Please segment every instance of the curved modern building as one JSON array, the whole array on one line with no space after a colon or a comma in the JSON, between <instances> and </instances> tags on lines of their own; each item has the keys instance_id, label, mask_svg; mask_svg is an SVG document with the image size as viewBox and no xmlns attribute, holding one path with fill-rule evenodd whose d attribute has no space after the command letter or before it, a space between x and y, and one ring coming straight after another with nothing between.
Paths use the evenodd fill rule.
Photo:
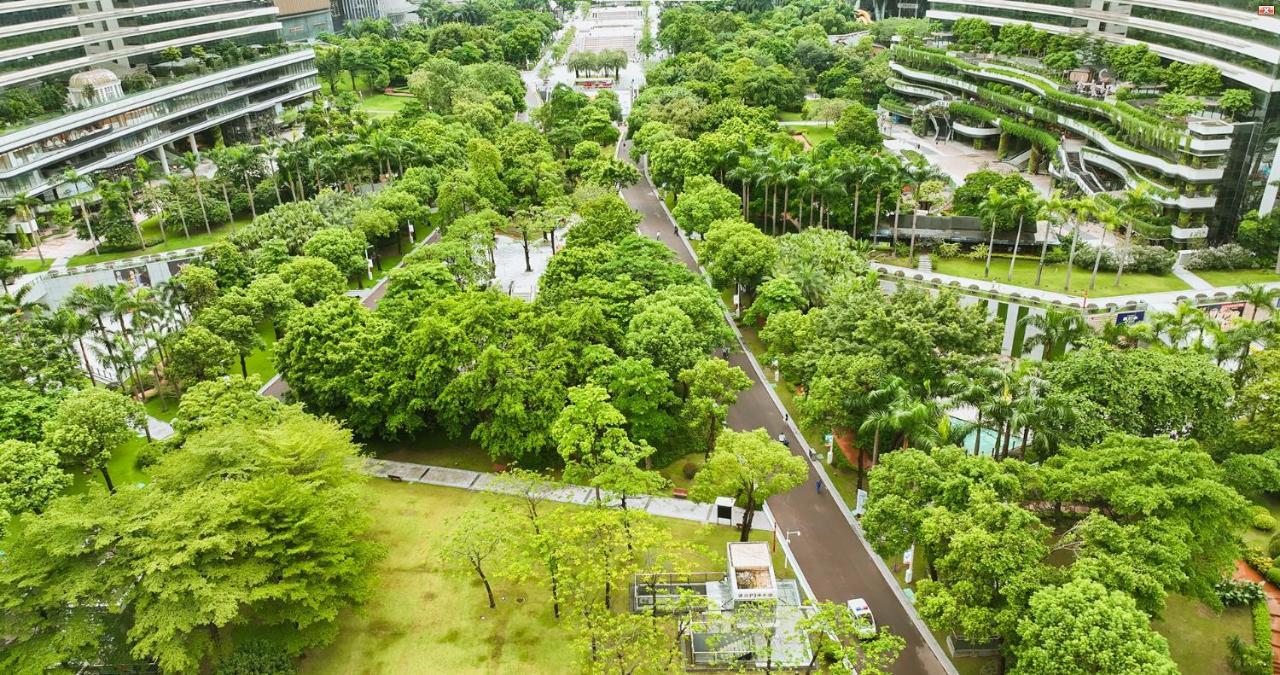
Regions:
<instances>
[{"instance_id":1,"label":"curved modern building","mask_svg":"<svg viewBox=\"0 0 1280 675\"><path fill-rule=\"evenodd\" d=\"M1208 63L1218 67L1228 87L1250 88L1258 105L1251 119L1230 125L1228 133L1220 127L1190 124L1188 151L1197 143L1214 147L1214 152L1190 152L1186 162L1197 156L1206 164L1220 167L1222 175L1211 181L1201 180L1201 172L1145 164L1159 177L1176 177L1191 172L1190 185L1213 186L1212 216L1205 220L1213 240L1230 236L1241 214L1254 208L1267 212L1276 206L1278 186L1272 182L1272 170L1280 161L1280 21L1263 3L1240 0L1017 0L929 0L926 16L947 24L964 17L981 18L994 25L1027 24L1051 33L1084 33L1117 44L1145 44L1163 59L1191 64ZM1083 150L1103 159L1093 164L1105 172L1110 167L1122 172L1134 163L1094 142ZM1193 188L1190 195L1178 194L1183 206L1204 210L1209 191ZM1229 150L1218 151L1225 138L1231 138Z\"/></svg>"},{"instance_id":2,"label":"curved modern building","mask_svg":"<svg viewBox=\"0 0 1280 675\"><path fill-rule=\"evenodd\" d=\"M280 107L319 90L311 50L284 45L273 0L4 0L0 2L0 100L7 96L40 101L40 113L20 119L0 119L0 197L22 194L45 194L60 187L62 173L70 167L83 175L128 163L149 152L167 169L168 153L196 149L198 135L234 140L255 138L274 123Z\"/></svg>"}]
</instances>

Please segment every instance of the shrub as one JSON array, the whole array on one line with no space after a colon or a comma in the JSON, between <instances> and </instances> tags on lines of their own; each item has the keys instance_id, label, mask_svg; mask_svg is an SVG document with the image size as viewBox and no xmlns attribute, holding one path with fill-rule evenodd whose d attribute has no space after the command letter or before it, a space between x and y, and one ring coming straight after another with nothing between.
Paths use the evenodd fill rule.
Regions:
<instances>
[{"instance_id":1,"label":"shrub","mask_svg":"<svg viewBox=\"0 0 1280 675\"><path fill-rule=\"evenodd\" d=\"M686 480L692 480L699 471L701 467L698 463L691 461L684 463L682 470L682 474Z\"/></svg>"},{"instance_id":2,"label":"shrub","mask_svg":"<svg viewBox=\"0 0 1280 675\"><path fill-rule=\"evenodd\" d=\"M1265 594L1260 583L1245 581L1225 580L1215 585L1214 590L1224 606L1244 606L1265 600Z\"/></svg>"},{"instance_id":3,"label":"shrub","mask_svg":"<svg viewBox=\"0 0 1280 675\"><path fill-rule=\"evenodd\" d=\"M988 244L978 244L973 247L967 255L968 258L974 260L985 260L985 259L989 250Z\"/></svg>"},{"instance_id":4,"label":"shrub","mask_svg":"<svg viewBox=\"0 0 1280 675\"><path fill-rule=\"evenodd\" d=\"M1276 533L1271 537L1268 548L1268 552L1273 558L1280 553L1280 533Z\"/></svg>"},{"instance_id":5,"label":"shrub","mask_svg":"<svg viewBox=\"0 0 1280 675\"><path fill-rule=\"evenodd\" d=\"M1252 252L1238 244L1231 243L1216 247L1201 249L1188 255L1184 263L1184 267L1191 270L1230 270L1251 268L1257 266L1257 256Z\"/></svg>"},{"instance_id":6,"label":"shrub","mask_svg":"<svg viewBox=\"0 0 1280 675\"><path fill-rule=\"evenodd\" d=\"M936 252L939 258L954 258L960 255L961 248L960 244L953 242L945 242L938 245Z\"/></svg>"},{"instance_id":7,"label":"shrub","mask_svg":"<svg viewBox=\"0 0 1280 675\"><path fill-rule=\"evenodd\" d=\"M1132 245L1126 253L1125 271L1129 272L1165 275L1170 273L1177 259L1177 254L1160 246ZM1079 269L1092 270L1097 252L1096 247L1081 243L1077 248L1074 266ZM1113 272L1118 269L1119 251L1111 248L1104 248L1099 264L1099 270Z\"/></svg>"},{"instance_id":8,"label":"shrub","mask_svg":"<svg viewBox=\"0 0 1280 675\"><path fill-rule=\"evenodd\" d=\"M1267 570L1265 574L1267 580L1276 585L1280 586L1280 568L1272 567Z\"/></svg>"},{"instance_id":9,"label":"shrub","mask_svg":"<svg viewBox=\"0 0 1280 675\"><path fill-rule=\"evenodd\" d=\"M1249 545L1244 547L1243 556L1244 561L1252 568L1260 573L1265 574L1271 567L1273 558L1257 547Z\"/></svg>"},{"instance_id":10,"label":"shrub","mask_svg":"<svg viewBox=\"0 0 1280 675\"><path fill-rule=\"evenodd\" d=\"M1228 638L1228 645L1230 653L1229 664L1233 672L1243 675L1268 675L1272 671L1270 662L1271 650L1269 643L1248 645L1237 635L1233 635Z\"/></svg>"},{"instance_id":11,"label":"shrub","mask_svg":"<svg viewBox=\"0 0 1280 675\"><path fill-rule=\"evenodd\" d=\"M1253 508L1252 525L1255 529L1266 531L1270 531L1276 529L1276 520L1265 507L1258 506Z\"/></svg>"},{"instance_id":12,"label":"shrub","mask_svg":"<svg viewBox=\"0 0 1280 675\"><path fill-rule=\"evenodd\" d=\"M218 664L215 675L291 675L297 672L297 667L292 657L278 645L263 640L255 640L240 644L233 653Z\"/></svg>"}]
</instances>

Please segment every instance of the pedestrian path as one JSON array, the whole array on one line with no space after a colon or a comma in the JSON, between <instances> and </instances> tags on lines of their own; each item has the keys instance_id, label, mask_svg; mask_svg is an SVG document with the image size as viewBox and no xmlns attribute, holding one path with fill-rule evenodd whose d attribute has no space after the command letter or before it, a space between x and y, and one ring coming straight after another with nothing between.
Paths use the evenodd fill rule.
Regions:
<instances>
[{"instance_id":1,"label":"pedestrian path","mask_svg":"<svg viewBox=\"0 0 1280 675\"><path fill-rule=\"evenodd\" d=\"M363 469L371 475L399 482L410 482L477 491L511 494L528 494L530 487L529 483L497 474L395 461L367 458ZM709 524L741 526L745 509L733 507L731 520L717 519L714 505L669 497L643 495L627 496L627 508L645 511L656 516ZM557 502L585 505L596 502L596 491L592 488L563 484L545 493L546 499ZM752 525L752 530L769 531L773 529L773 523L764 512L756 512ZM621 498L602 490L602 498L609 507L617 508L621 506Z\"/></svg>"},{"instance_id":2,"label":"pedestrian path","mask_svg":"<svg viewBox=\"0 0 1280 675\"><path fill-rule=\"evenodd\" d=\"M147 427L151 437L155 441L168 439L174 435L174 431L172 427L169 423L154 417L148 415L146 419Z\"/></svg>"},{"instance_id":3,"label":"pedestrian path","mask_svg":"<svg viewBox=\"0 0 1280 675\"><path fill-rule=\"evenodd\" d=\"M1214 290L1214 286L1189 270L1185 268L1180 264L1176 264L1172 269L1172 273L1194 290Z\"/></svg>"},{"instance_id":4,"label":"pedestrian path","mask_svg":"<svg viewBox=\"0 0 1280 675\"><path fill-rule=\"evenodd\" d=\"M1271 633L1272 665L1273 673L1280 673L1280 590L1273 584L1263 578L1257 571L1250 567L1243 561L1238 560L1235 563L1236 568L1233 578L1238 581L1248 581L1261 584L1266 596L1266 602L1271 621Z\"/></svg>"}]
</instances>

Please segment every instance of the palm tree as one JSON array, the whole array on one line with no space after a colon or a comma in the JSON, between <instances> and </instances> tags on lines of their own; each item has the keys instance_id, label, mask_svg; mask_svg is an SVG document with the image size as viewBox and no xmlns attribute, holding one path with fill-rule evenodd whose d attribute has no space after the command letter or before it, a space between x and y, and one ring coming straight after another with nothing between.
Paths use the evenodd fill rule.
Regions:
<instances>
[{"instance_id":1,"label":"palm tree","mask_svg":"<svg viewBox=\"0 0 1280 675\"><path fill-rule=\"evenodd\" d=\"M188 224L185 217L185 209L182 202L179 186L181 185L182 180L177 174L169 174L166 179L171 197L177 206L177 210L184 234L185 239L190 239L190 234Z\"/></svg>"},{"instance_id":2,"label":"palm tree","mask_svg":"<svg viewBox=\"0 0 1280 675\"><path fill-rule=\"evenodd\" d=\"M990 228L990 234L984 270L984 278L990 278L990 268L994 245L994 239L1001 217L1005 215L1010 203L1011 197L1001 194L993 187L988 190L987 195L979 205L979 209L982 219L988 223Z\"/></svg>"},{"instance_id":3,"label":"palm tree","mask_svg":"<svg viewBox=\"0 0 1280 675\"><path fill-rule=\"evenodd\" d=\"M1124 250L1118 257L1118 266L1117 273L1113 286L1119 286L1127 258L1132 246L1133 223L1137 220L1143 220L1156 213L1158 206L1149 189L1145 183L1140 183L1135 187L1127 191L1119 209L1126 217Z\"/></svg>"},{"instance_id":4,"label":"palm tree","mask_svg":"<svg viewBox=\"0 0 1280 675\"><path fill-rule=\"evenodd\" d=\"M901 164L896 155L877 153L868 158L868 179L875 183L877 187L875 211L873 218L873 244L878 243L879 220L882 212L882 198L885 188L896 185Z\"/></svg>"},{"instance_id":5,"label":"palm tree","mask_svg":"<svg viewBox=\"0 0 1280 675\"><path fill-rule=\"evenodd\" d=\"M799 179L800 159L793 157L788 157L783 161L778 174L779 181L783 184L783 199L780 228L778 234L786 234L786 222L789 215L790 204L789 200L791 188Z\"/></svg>"},{"instance_id":6,"label":"palm tree","mask_svg":"<svg viewBox=\"0 0 1280 675\"><path fill-rule=\"evenodd\" d=\"M62 174L63 186L68 184L77 186L77 199L80 209L82 218L89 238L92 244L95 255L99 255L97 238L94 233L88 212L86 201L82 196L78 189L79 184L87 178L80 174L73 168L67 168Z\"/></svg>"},{"instance_id":7,"label":"palm tree","mask_svg":"<svg viewBox=\"0 0 1280 675\"><path fill-rule=\"evenodd\" d=\"M865 183L871 178L872 170L868 155L862 151L855 149L852 153L851 160L845 168L844 177L853 183L854 187L853 194L853 205L851 237L857 240L857 228L860 211L860 194Z\"/></svg>"},{"instance_id":8,"label":"palm tree","mask_svg":"<svg viewBox=\"0 0 1280 675\"><path fill-rule=\"evenodd\" d=\"M1188 301L1184 300L1177 305L1174 312L1154 312L1150 318L1154 333L1157 338L1163 335L1168 336L1170 346L1176 348L1188 337L1197 324L1198 318L1204 313Z\"/></svg>"},{"instance_id":9,"label":"palm tree","mask_svg":"<svg viewBox=\"0 0 1280 675\"><path fill-rule=\"evenodd\" d=\"M980 455L981 431L983 427L983 417L985 407L992 394L992 384L1005 376L1002 369L992 366L981 367L971 378L960 374L953 374L944 381L944 390L950 392L953 399L973 406L977 410L976 424L977 432L974 439L974 456Z\"/></svg>"},{"instance_id":10,"label":"palm tree","mask_svg":"<svg viewBox=\"0 0 1280 675\"><path fill-rule=\"evenodd\" d=\"M267 170L270 174L272 181L272 185L277 205L283 203L279 186L279 172L278 161L279 143L273 139L263 136L260 140L258 147L259 151L265 156Z\"/></svg>"},{"instance_id":11,"label":"palm tree","mask_svg":"<svg viewBox=\"0 0 1280 675\"><path fill-rule=\"evenodd\" d=\"M927 209L929 205L925 201L925 196L922 191L922 186L926 181L942 180L945 176L930 163L917 161L906 165L906 180L914 186L914 196L912 200L915 206L912 217L910 246L908 259L913 261L917 232L917 224L919 212L922 205Z\"/></svg>"},{"instance_id":12,"label":"palm tree","mask_svg":"<svg viewBox=\"0 0 1280 675\"><path fill-rule=\"evenodd\" d=\"M1050 361L1059 350L1064 351L1092 333L1082 314L1073 310L1065 310L1050 308L1043 314L1030 313L1021 321L1025 331L1028 327L1037 329L1037 334L1026 338L1023 344L1029 348L1039 345L1043 346L1042 361Z\"/></svg>"},{"instance_id":13,"label":"palm tree","mask_svg":"<svg viewBox=\"0 0 1280 675\"><path fill-rule=\"evenodd\" d=\"M1121 349L1140 347L1155 341L1156 337L1151 323L1142 322L1128 323L1124 322L1110 322L1102 325L1099 331L1099 335L1104 342Z\"/></svg>"},{"instance_id":14,"label":"palm tree","mask_svg":"<svg viewBox=\"0 0 1280 675\"><path fill-rule=\"evenodd\" d=\"M144 201L149 205L152 210L158 211L154 190L150 189L150 181L158 177L161 169L141 156L135 159L134 170L128 177L132 192L140 193ZM162 221L160 229L162 241L167 243L167 237ZM139 233L141 238L141 229Z\"/></svg>"},{"instance_id":15,"label":"palm tree","mask_svg":"<svg viewBox=\"0 0 1280 675\"><path fill-rule=\"evenodd\" d=\"M1259 308L1264 306L1274 311L1274 303L1280 296L1280 288L1268 288L1260 284L1248 284L1234 294L1236 300L1243 301L1252 305L1250 320L1255 320Z\"/></svg>"},{"instance_id":16,"label":"palm tree","mask_svg":"<svg viewBox=\"0 0 1280 675\"><path fill-rule=\"evenodd\" d=\"M1119 210L1107 205L1100 205L1096 217L1102 229L1102 237L1099 242L1095 254L1095 259L1090 280L1089 289L1094 290L1096 283L1096 279L1105 245L1106 234L1109 229L1118 228L1120 220Z\"/></svg>"},{"instance_id":17,"label":"palm tree","mask_svg":"<svg viewBox=\"0 0 1280 675\"><path fill-rule=\"evenodd\" d=\"M92 319L97 327L100 341L110 351L110 339L102 316L110 311L110 297L105 286L76 286L71 292L65 301L65 305Z\"/></svg>"},{"instance_id":18,"label":"palm tree","mask_svg":"<svg viewBox=\"0 0 1280 675\"><path fill-rule=\"evenodd\" d=\"M1080 233L1080 224L1096 211L1097 207L1093 200L1087 197L1082 197L1071 201L1071 207L1073 215L1073 226L1072 239L1065 274L1064 290L1069 292L1071 276L1074 265L1074 260Z\"/></svg>"},{"instance_id":19,"label":"palm tree","mask_svg":"<svg viewBox=\"0 0 1280 675\"><path fill-rule=\"evenodd\" d=\"M1060 190L1054 190L1042 206L1042 213L1047 219L1046 228L1042 242L1035 282L1036 287L1040 286L1045 265L1051 225L1061 225L1062 221L1070 216L1069 200L1063 198Z\"/></svg>"},{"instance_id":20,"label":"palm tree","mask_svg":"<svg viewBox=\"0 0 1280 675\"><path fill-rule=\"evenodd\" d=\"M728 171L727 178L740 182L740 195L742 207L743 220L749 221L750 185L756 169L748 163L745 158L739 164Z\"/></svg>"},{"instance_id":21,"label":"palm tree","mask_svg":"<svg viewBox=\"0 0 1280 675\"><path fill-rule=\"evenodd\" d=\"M68 344L74 344L78 346L79 353L75 355L81 359L85 370L89 377L92 385L96 385L96 380L93 374L91 363L88 358L84 338L92 329L92 324L88 318L71 307L64 304L51 315L47 324L51 331Z\"/></svg>"},{"instance_id":22,"label":"palm tree","mask_svg":"<svg viewBox=\"0 0 1280 675\"><path fill-rule=\"evenodd\" d=\"M1025 218L1029 215L1034 219L1039 213L1045 203L1034 190L1025 187L1019 189L1010 200L1009 206L1012 213L1017 214L1018 222L1007 279L1012 280L1017 258L1019 246Z\"/></svg>"},{"instance_id":23,"label":"palm tree","mask_svg":"<svg viewBox=\"0 0 1280 675\"><path fill-rule=\"evenodd\" d=\"M868 393L865 404L867 414L858 429L858 435L873 434L872 466L877 466L881 439L884 432L893 432L894 413L898 401L907 396L904 382L896 377L890 377L878 388ZM860 454L859 471L859 488L864 484L864 473Z\"/></svg>"},{"instance_id":24,"label":"palm tree","mask_svg":"<svg viewBox=\"0 0 1280 675\"><path fill-rule=\"evenodd\" d=\"M201 180L198 174L198 169L200 161L197 155L193 152L188 151L177 158L177 163L192 174L194 185L206 229L206 233L211 235L211 226L201 186Z\"/></svg>"}]
</instances>

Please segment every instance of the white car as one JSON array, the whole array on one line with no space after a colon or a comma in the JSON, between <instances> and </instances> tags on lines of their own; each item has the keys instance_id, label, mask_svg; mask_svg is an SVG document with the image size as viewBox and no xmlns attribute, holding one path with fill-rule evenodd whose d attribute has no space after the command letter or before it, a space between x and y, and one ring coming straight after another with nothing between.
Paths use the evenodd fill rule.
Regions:
<instances>
[{"instance_id":1,"label":"white car","mask_svg":"<svg viewBox=\"0 0 1280 675\"><path fill-rule=\"evenodd\" d=\"M876 632L876 623L872 612L867 602L862 598L855 598L847 601L847 606L857 622L857 629L860 636L864 638L870 638L875 636Z\"/></svg>"}]
</instances>

